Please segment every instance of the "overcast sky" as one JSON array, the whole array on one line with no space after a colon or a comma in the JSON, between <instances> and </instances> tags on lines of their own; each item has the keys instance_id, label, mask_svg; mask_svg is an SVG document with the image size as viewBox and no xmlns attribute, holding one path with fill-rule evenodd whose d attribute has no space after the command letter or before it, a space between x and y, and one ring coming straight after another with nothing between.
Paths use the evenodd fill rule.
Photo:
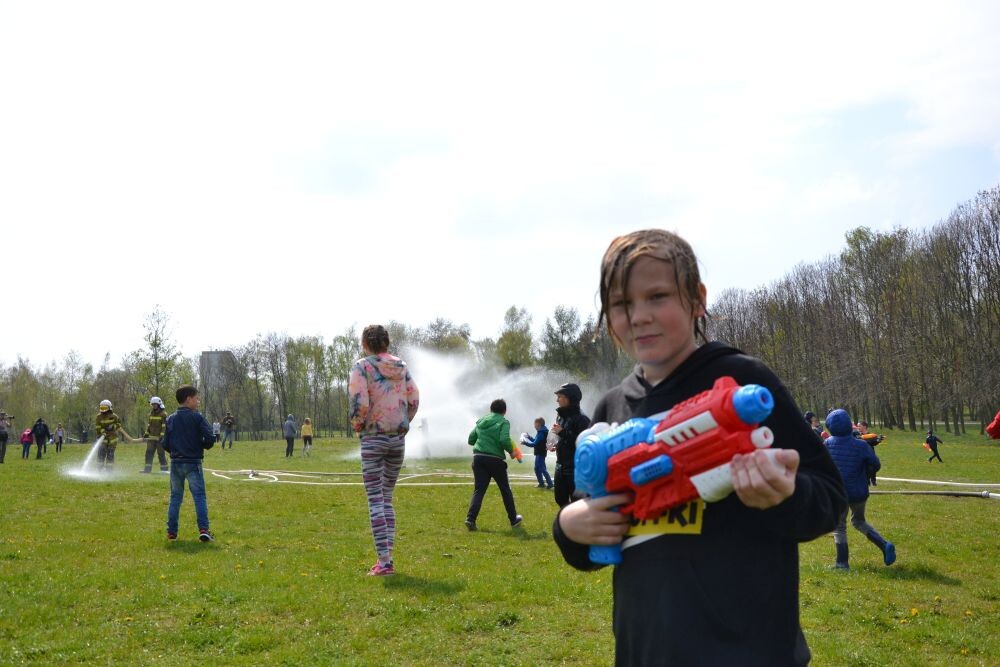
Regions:
<instances>
[{"instance_id":1,"label":"overcast sky","mask_svg":"<svg viewBox=\"0 0 1000 667\"><path fill-rule=\"evenodd\" d=\"M538 331L559 303L594 313L599 259L613 235L655 225L678 232L694 245L711 298L726 288L760 286L843 248L845 231L861 225L881 230L930 227L980 190L1000 184L1000 5L994 2L688 3L472 3L37 2L0 0L0 218L4 276L0 363L11 364L21 355L38 366L74 350L96 365L142 346L142 320L158 304L170 315L172 335L185 354L241 344L266 331L331 338L351 326L396 319L420 327L439 316L470 325L475 338L496 337L507 306L526 306Z\"/></svg>"}]
</instances>

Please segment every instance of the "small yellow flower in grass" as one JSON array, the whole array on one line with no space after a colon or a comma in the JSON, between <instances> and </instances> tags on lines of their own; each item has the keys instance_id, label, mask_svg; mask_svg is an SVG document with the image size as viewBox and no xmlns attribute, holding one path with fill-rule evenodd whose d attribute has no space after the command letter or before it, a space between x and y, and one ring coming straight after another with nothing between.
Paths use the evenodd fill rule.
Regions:
<instances>
[{"instance_id":1,"label":"small yellow flower in grass","mask_svg":"<svg viewBox=\"0 0 1000 667\"><path fill-rule=\"evenodd\" d=\"M263 560L259 560L261 561L258 561L258 566L262 566L264 565L264 561Z\"/></svg>"},{"instance_id":2,"label":"small yellow flower in grass","mask_svg":"<svg viewBox=\"0 0 1000 667\"><path fill-rule=\"evenodd\" d=\"M125 623L126 622L130 622L134 620L133 617L128 616L124 618Z\"/></svg>"},{"instance_id":3,"label":"small yellow flower in grass","mask_svg":"<svg viewBox=\"0 0 1000 667\"><path fill-rule=\"evenodd\" d=\"M300 575L304 577L308 577L310 576L309 573L303 572L301 572Z\"/></svg>"},{"instance_id":4,"label":"small yellow flower in grass","mask_svg":"<svg viewBox=\"0 0 1000 667\"><path fill-rule=\"evenodd\" d=\"M901 619L900 620L900 624L908 624L909 622L909 620L905 618Z\"/></svg>"},{"instance_id":5,"label":"small yellow flower in grass","mask_svg":"<svg viewBox=\"0 0 1000 667\"><path fill-rule=\"evenodd\" d=\"M964 613L966 617L971 617L974 615L972 611L973 610L966 610Z\"/></svg>"},{"instance_id":6,"label":"small yellow flower in grass","mask_svg":"<svg viewBox=\"0 0 1000 667\"><path fill-rule=\"evenodd\" d=\"M941 602L941 598L940 595L935 595L934 600L934 602Z\"/></svg>"},{"instance_id":7,"label":"small yellow flower in grass","mask_svg":"<svg viewBox=\"0 0 1000 667\"><path fill-rule=\"evenodd\" d=\"M240 570L242 567L242 565L238 563L235 565L235 569Z\"/></svg>"},{"instance_id":8,"label":"small yellow flower in grass","mask_svg":"<svg viewBox=\"0 0 1000 667\"><path fill-rule=\"evenodd\" d=\"M919 610L918 609L914 607L915 608L911 608L910 613L910 614L913 618L919 614Z\"/></svg>"},{"instance_id":9,"label":"small yellow flower in grass","mask_svg":"<svg viewBox=\"0 0 1000 667\"><path fill-rule=\"evenodd\" d=\"M964 656L966 656L969 654L969 650L967 648L964 648L960 649L960 654Z\"/></svg>"},{"instance_id":10,"label":"small yellow flower in grass","mask_svg":"<svg viewBox=\"0 0 1000 667\"><path fill-rule=\"evenodd\" d=\"M162 581L167 579L165 578L167 578L165 574L161 574L159 577L159 579Z\"/></svg>"}]
</instances>

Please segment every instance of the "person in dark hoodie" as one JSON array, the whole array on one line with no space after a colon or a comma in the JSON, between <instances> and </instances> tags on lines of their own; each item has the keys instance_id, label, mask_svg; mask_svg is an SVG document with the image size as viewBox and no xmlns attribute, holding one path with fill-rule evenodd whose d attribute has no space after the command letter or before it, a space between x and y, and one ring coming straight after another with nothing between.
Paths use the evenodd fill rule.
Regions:
<instances>
[{"instance_id":1,"label":"person in dark hoodie","mask_svg":"<svg viewBox=\"0 0 1000 667\"><path fill-rule=\"evenodd\" d=\"M928 459L928 464L936 457L940 463L943 463L943 459L941 459L938 448L938 444L944 444L942 440L934 434L932 430L928 430L926 439L925 440L925 445L932 454Z\"/></svg>"},{"instance_id":2,"label":"person in dark hoodie","mask_svg":"<svg viewBox=\"0 0 1000 667\"><path fill-rule=\"evenodd\" d=\"M170 496L167 519L167 540L177 540L179 516L186 481L194 502L200 542L214 541L214 535L210 530L206 490L202 465L205 450L210 449L216 444L211 425L198 410L202 399L193 385L183 385L177 389L175 396L180 408L167 418L163 440L164 449L171 454L170 477Z\"/></svg>"},{"instance_id":3,"label":"person in dark hoodie","mask_svg":"<svg viewBox=\"0 0 1000 667\"><path fill-rule=\"evenodd\" d=\"M288 414L284 423L283 424L283 436L286 441L286 446L285 457L291 457L293 454L294 446L294 442L296 435L296 427L293 414Z\"/></svg>"},{"instance_id":4,"label":"person in dark hoodie","mask_svg":"<svg viewBox=\"0 0 1000 667\"><path fill-rule=\"evenodd\" d=\"M882 552L885 565L890 565L896 561L896 550L894 544L883 537L865 520L865 508L869 493L869 481L880 468L880 461L872 448L863 440L855 436L850 416L846 410L838 409L831 412L826 419L827 429L831 435L825 442L827 448L844 481L851 515L851 524ZM836 552L835 569L849 569L849 553L846 530L847 508L840 513L834 533Z\"/></svg>"},{"instance_id":5,"label":"person in dark hoodie","mask_svg":"<svg viewBox=\"0 0 1000 667\"><path fill-rule=\"evenodd\" d=\"M51 437L50 429L41 416L33 425L32 431L37 448L37 454L36 459L42 459L43 451L47 451L47 445L48 441Z\"/></svg>"},{"instance_id":6,"label":"person in dark hoodie","mask_svg":"<svg viewBox=\"0 0 1000 667\"><path fill-rule=\"evenodd\" d=\"M388 352L390 342L388 333L382 325L369 325L362 332L362 348L366 356L355 363L349 375L348 392L350 402L349 417L353 430L360 435L362 475L368 502L370 523L378 561L368 571L368 576L389 576L395 574L393 555L396 530L393 492L405 456L405 436L419 407L419 392L404 361Z\"/></svg>"},{"instance_id":7,"label":"person in dark hoodie","mask_svg":"<svg viewBox=\"0 0 1000 667\"><path fill-rule=\"evenodd\" d=\"M503 398L493 400L490 406L490 414L479 419L468 437L468 444L473 447L473 455L472 469L474 476L474 491L469 504L465 525L469 531L477 531L477 520L483 500L491 479L495 481L500 491L511 527L518 527L524 518L516 512L515 502L509 482L505 452L514 458L514 444L510 436L510 423L505 417L507 406Z\"/></svg>"},{"instance_id":8,"label":"person in dark hoodie","mask_svg":"<svg viewBox=\"0 0 1000 667\"><path fill-rule=\"evenodd\" d=\"M553 525L553 536L565 560L580 571L603 567L589 560L589 545L622 545L622 560L613 573L613 624L617 665L806 665L811 658L799 621L799 542L811 540L832 530L846 501L841 478L822 442L815 436L784 385L763 362L717 342L705 342L706 289L699 279L697 261L689 243L664 230L644 230L613 239L603 258L600 284L601 318L616 343L638 363L634 372L597 402L594 421L619 424L633 417L659 418L675 405L712 387L716 379L730 375L740 384L763 384L774 396L774 410L762 424L773 430L776 453L772 458L762 451L736 456L730 462L735 493L707 507L699 500L675 509L654 521L638 523L614 509L632 500L630 493L579 500L561 509Z\"/></svg>"},{"instance_id":9,"label":"person in dark hoodie","mask_svg":"<svg viewBox=\"0 0 1000 667\"><path fill-rule=\"evenodd\" d=\"M551 432L559 437L555 448L556 454L556 465L554 477L554 493L555 501L561 509L572 502L575 490L574 463L577 436L590 426L591 419L581 411L582 392L577 384L567 383L560 386L555 392L558 406L556 423L552 426Z\"/></svg>"}]
</instances>

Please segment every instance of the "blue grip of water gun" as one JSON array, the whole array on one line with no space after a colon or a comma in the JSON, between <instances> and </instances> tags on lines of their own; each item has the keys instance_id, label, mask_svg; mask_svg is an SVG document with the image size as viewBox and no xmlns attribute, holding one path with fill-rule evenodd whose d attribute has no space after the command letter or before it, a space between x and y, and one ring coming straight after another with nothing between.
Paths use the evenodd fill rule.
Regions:
<instances>
[{"instance_id":1,"label":"blue grip of water gun","mask_svg":"<svg viewBox=\"0 0 1000 667\"><path fill-rule=\"evenodd\" d=\"M620 545L591 545L589 549L589 557L591 562L599 564L616 565L622 563L622 555Z\"/></svg>"},{"instance_id":2,"label":"blue grip of water gun","mask_svg":"<svg viewBox=\"0 0 1000 667\"><path fill-rule=\"evenodd\" d=\"M770 415L774 406L773 396L768 389L760 385L748 384L738 389L733 395L733 405L737 414L744 423L750 425L759 423Z\"/></svg>"}]
</instances>

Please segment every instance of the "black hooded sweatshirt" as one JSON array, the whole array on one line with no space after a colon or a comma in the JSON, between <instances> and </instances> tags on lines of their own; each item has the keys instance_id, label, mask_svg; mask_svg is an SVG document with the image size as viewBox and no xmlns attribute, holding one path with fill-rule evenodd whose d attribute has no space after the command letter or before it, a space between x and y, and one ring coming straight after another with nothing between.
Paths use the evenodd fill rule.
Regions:
<instances>
[{"instance_id":1,"label":"black hooded sweatshirt","mask_svg":"<svg viewBox=\"0 0 1000 667\"><path fill-rule=\"evenodd\" d=\"M774 447L798 450L801 458L793 495L775 508L761 510L745 507L734 493L716 504L692 503L644 526L635 526L624 544L623 562L615 567L613 620L617 665L806 665L811 657L799 623L799 578L798 545L833 530L839 513L847 507L842 480L822 442L804 420L786 388L763 362L719 343L708 343L699 348L655 388L646 383L639 368L603 397L594 411L594 422L623 422L632 417L649 417L664 412L682 400L711 388L717 378L731 375L741 385L755 383L767 387L776 399L772 415L762 423L774 431ZM562 533L557 516L553 535L567 563L583 571L599 568L588 559L588 547L571 541Z\"/></svg>"}]
</instances>

